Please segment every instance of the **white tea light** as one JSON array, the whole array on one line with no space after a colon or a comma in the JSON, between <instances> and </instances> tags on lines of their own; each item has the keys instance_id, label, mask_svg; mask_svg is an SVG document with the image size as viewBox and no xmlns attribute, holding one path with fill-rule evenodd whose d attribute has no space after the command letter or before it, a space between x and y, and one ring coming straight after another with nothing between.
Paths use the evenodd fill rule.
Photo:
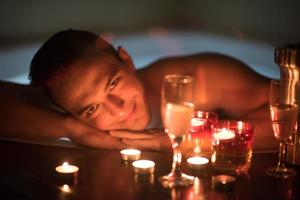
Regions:
<instances>
[{"instance_id":1,"label":"white tea light","mask_svg":"<svg viewBox=\"0 0 300 200\"><path fill-rule=\"evenodd\" d=\"M132 164L134 168L134 172L138 174L150 174L154 172L155 164L153 161L149 160L136 160L138 161L134 161Z\"/></svg>"},{"instance_id":2,"label":"white tea light","mask_svg":"<svg viewBox=\"0 0 300 200\"><path fill-rule=\"evenodd\" d=\"M192 118L191 121L191 126L203 126L204 125L204 121L200 119L196 118Z\"/></svg>"},{"instance_id":3,"label":"white tea light","mask_svg":"<svg viewBox=\"0 0 300 200\"><path fill-rule=\"evenodd\" d=\"M232 131L225 129L227 128L222 128L222 129L214 134L214 138L217 140L227 140L231 139L235 137L235 133Z\"/></svg>"},{"instance_id":4,"label":"white tea light","mask_svg":"<svg viewBox=\"0 0 300 200\"><path fill-rule=\"evenodd\" d=\"M194 156L196 157L191 157L187 159L188 166L192 168L199 169L203 168L205 166L209 163L209 160L207 158L199 156Z\"/></svg>"},{"instance_id":5,"label":"white tea light","mask_svg":"<svg viewBox=\"0 0 300 200\"><path fill-rule=\"evenodd\" d=\"M136 149L123 149L125 150L121 150L120 152L122 156L122 159L127 161L131 161L138 160L140 157L141 153L142 152Z\"/></svg>"},{"instance_id":6,"label":"white tea light","mask_svg":"<svg viewBox=\"0 0 300 200\"><path fill-rule=\"evenodd\" d=\"M56 167L55 169L58 173L62 173L66 174L71 173L75 173L79 171L79 168L77 166L73 165L69 165L68 162L65 162L61 165Z\"/></svg>"}]
</instances>

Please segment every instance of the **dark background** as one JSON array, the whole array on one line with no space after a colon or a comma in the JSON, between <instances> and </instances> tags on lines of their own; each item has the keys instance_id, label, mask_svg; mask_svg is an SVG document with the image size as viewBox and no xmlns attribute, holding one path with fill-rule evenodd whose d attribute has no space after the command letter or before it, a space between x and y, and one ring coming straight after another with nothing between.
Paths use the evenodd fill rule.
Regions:
<instances>
[{"instance_id":1,"label":"dark background","mask_svg":"<svg viewBox=\"0 0 300 200\"><path fill-rule=\"evenodd\" d=\"M24 1L12 0L0 0L0 79L10 77L18 74L27 73L29 62L35 52L42 42L58 31L70 28L88 30L99 34L104 33L108 35L120 35L136 33L145 34L154 29L192 31L229 37L239 41L255 41L272 46L280 44L300 41L300 0L226 0L222 1L214 0L96 0L28 0ZM29 48L22 51L17 51L25 46Z\"/></svg>"}]
</instances>

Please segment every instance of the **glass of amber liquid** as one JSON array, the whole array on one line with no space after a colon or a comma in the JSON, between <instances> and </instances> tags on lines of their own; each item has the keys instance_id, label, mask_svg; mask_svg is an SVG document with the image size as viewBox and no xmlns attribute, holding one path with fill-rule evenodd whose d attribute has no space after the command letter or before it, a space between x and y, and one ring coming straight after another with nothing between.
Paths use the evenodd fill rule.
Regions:
<instances>
[{"instance_id":1,"label":"glass of amber liquid","mask_svg":"<svg viewBox=\"0 0 300 200\"><path fill-rule=\"evenodd\" d=\"M213 132L214 128L217 123L218 119L218 115L216 113L203 111L197 109L194 113L190 124L189 133L182 145L183 147L183 155L187 157L194 156L202 156L210 159L212 152L212 142Z\"/></svg>"}]
</instances>

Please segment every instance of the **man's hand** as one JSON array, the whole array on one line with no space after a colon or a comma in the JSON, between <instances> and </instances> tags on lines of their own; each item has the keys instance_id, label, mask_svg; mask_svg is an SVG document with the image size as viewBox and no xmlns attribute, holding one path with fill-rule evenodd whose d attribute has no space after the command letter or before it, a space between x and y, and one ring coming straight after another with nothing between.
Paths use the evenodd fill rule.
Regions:
<instances>
[{"instance_id":1,"label":"man's hand","mask_svg":"<svg viewBox=\"0 0 300 200\"><path fill-rule=\"evenodd\" d=\"M162 131L164 130L156 129L151 129L149 130L138 131L124 130L110 130L109 133L112 136L117 138L121 138L123 143L131 147L141 149L159 151L172 151L171 143L167 135Z\"/></svg>"},{"instance_id":2,"label":"man's hand","mask_svg":"<svg viewBox=\"0 0 300 200\"><path fill-rule=\"evenodd\" d=\"M121 142L120 138L113 137L106 132L93 128L76 119L72 116L69 120L68 136L74 143L79 145L84 146L95 148L112 149L121 149L128 148L128 146Z\"/></svg>"}]
</instances>

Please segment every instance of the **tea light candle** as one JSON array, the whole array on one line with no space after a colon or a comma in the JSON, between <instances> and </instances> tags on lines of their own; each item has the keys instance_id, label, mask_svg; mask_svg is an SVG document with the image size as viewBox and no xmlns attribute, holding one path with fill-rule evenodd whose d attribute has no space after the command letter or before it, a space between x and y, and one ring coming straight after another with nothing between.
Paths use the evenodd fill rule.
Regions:
<instances>
[{"instance_id":1,"label":"tea light candle","mask_svg":"<svg viewBox=\"0 0 300 200\"><path fill-rule=\"evenodd\" d=\"M192 168L199 169L203 168L205 166L209 163L209 160L207 158L198 156L194 156L196 157L191 157L187 159L188 166Z\"/></svg>"},{"instance_id":2,"label":"tea light candle","mask_svg":"<svg viewBox=\"0 0 300 200\"><path fill-rule=\"evenodd\" d=\"M190 127L190 131L193 133L201 131L203 129L204 121L202 119L196 118L192 118L191 120Z\"/></svg>"},{"instance_id":3,"label":"tea light candle","mask_svg":"<svg viewBox=\"0 0 300 200\"><path fill-rule=\"evenodd\" d=\"M122 159L127 161L131 161L138 160L140 157L141 153L142 152L136 149L123 149L125 150L121 150L120 152L122 156Z\"/></svg>"},{"instance_id":4,"label":"tea light candle","mask_svg":"<svg viewBox=\"0 0 300 200\"><path fill-rule=\"evenodd\" d=\"M234 138L235 136L234 132L226 129L227 128L222 128L218 133L217 131L214 135L214 138L217 140L228 140Z\"/></svg>"},{"instance_id":5,"label":"tea light candle","mask_svg":"<svg viewBox=\"0 0 300 200\"><path fill-rule=\"evenodd\" d=\"M62 165L58 166L55 168L57 172L67 174L74 173L78 172L79 168L77 166L73 165L69 165L68 162L64 162Z\"/></svg>"},{"instance_id":6,"label":"tea light candle","mask_svg":"<svg viewBox=\"0 0 300 200\"><path fill-rule=\"evenodd\" d=\"M153 161L149 160L136 160L138 161L134 161L132 164L134 168L134 172L138 174L152 174L154 171L155 163Z\"/></svg>"},{"instance_id":7,"label":"tea light candle","mask_svg":"<svg viewBox=\"0 0 300 200\"><path fill-rule=\"evenodd\" d=\"M196 118L192 118L191 121L191 126L200 126L204 125L204 124L203 120Z\"/></svg>"}]
</instances>

